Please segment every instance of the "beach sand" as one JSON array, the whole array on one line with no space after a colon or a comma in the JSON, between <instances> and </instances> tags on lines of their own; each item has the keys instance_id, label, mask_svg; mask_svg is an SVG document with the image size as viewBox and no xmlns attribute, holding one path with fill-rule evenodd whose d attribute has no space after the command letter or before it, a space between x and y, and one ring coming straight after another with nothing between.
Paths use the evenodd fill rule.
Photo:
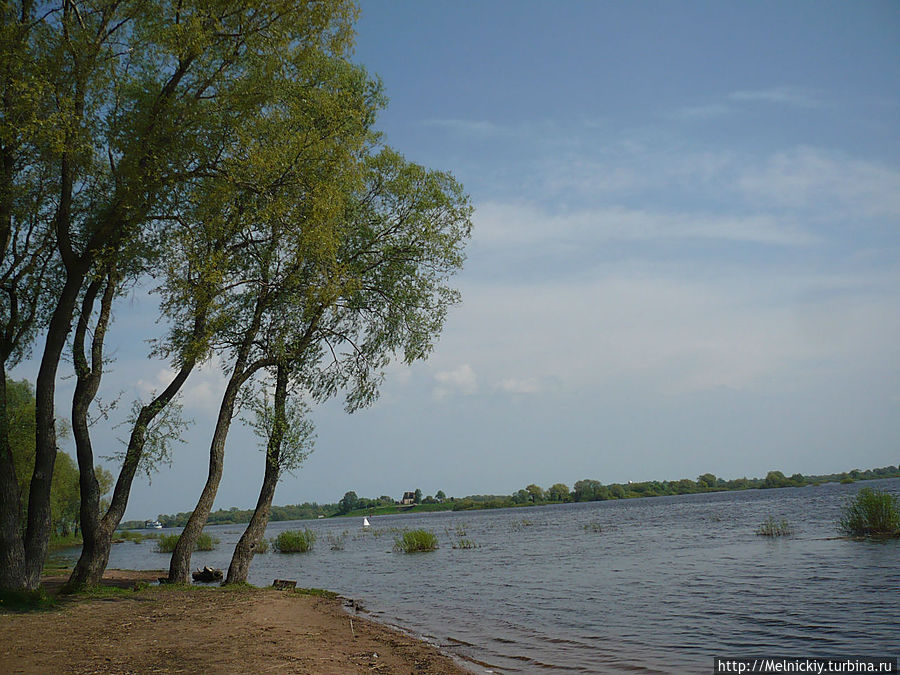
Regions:
<instances>
[{"instance_id":1,"label":"beach sand","mask_svg":"<svg viewBox=\"0 0 900 675\"><path fill-rule=\"evenodd\" d=\"M431 645L344 610L342 600L268 589L168 588L150 586L142 590L62 600L59 610L22 613L0 613L0 673L306 673L343 675L356 673L456 675L469 672ZM165 573L108 570L104 582L130 589L139 581L153 581ZM46 577L45 584L51 591L65 580L61 577Z\"/></svg>"}]
</instances>

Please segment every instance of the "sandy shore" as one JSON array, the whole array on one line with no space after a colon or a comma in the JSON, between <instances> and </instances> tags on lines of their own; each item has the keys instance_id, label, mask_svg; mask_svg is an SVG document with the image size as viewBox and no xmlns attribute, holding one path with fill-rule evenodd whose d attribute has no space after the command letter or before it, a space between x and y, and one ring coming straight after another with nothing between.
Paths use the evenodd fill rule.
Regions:
<instances>
[{"instance_id":1,"label":"sandy shore","mask_svg":"<svg viewBox=\"0 0 900 675\"><path fill-rule=\"evenodd\" d=\"M151 587L138 590L64 600L59 610L24 613L0 613L0 673L315 673L340 675L356 673L457 675L468 672L433 646L346 611L341 600L266 589L175 588ZM154 580L164 573L109 570L104 580L130 590L139 580ZM48 589L61 584L62 578L46 578Z\"/></svg>"}]
</instances>

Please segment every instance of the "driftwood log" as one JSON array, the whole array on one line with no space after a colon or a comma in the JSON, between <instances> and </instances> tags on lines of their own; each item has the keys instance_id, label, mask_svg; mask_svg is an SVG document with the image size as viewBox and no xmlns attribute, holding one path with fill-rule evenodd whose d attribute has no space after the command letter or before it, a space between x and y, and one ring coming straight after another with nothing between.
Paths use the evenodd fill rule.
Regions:
<instances>
[{"instance_id":1,"label":"driftwood log","mask_svg":"<svg viewBox=\"0 0 900 675\"><path fill-rule=\"evenodd\" d=\"M221 569L216 569L206 566L204 568L196 570L192 574L192 578L196 581L207 582L222 581L224 574Z\"/></svg>"},{"instance_id":2,"label":"driftwood log","mask_svg":"<svg viewBox=\"0 0 900 675\"><path fill-rule=\"evenodd\" d=\"M290 580L274 579L272 587L278 590L290 590L295 589L297 582Z\"/></svg>"}]
</instances>

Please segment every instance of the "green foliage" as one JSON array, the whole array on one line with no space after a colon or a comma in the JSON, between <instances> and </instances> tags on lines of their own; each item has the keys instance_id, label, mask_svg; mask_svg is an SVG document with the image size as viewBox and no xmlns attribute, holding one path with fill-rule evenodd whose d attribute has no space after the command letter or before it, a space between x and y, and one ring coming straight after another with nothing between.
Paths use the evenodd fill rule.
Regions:
<instances>
[{"instance_id":1,"label":"green foliage","mask_svg":"<svg viewBox=\"0 0 900 675\"><path fill-rule=\"evenodd\" d=\"M270 548L270 544L268 539L262 536L257 542L253 550L254 554L265 554L269 552Z\"/></svg>"},{"instance_id":2,"label":"green foliage","mask_svg":"<svg viewBox=\"0 0 900 675\"><path fill-rule=\"evenodd\" d=\"M794 527L786 520L777 521L770 515L755 531L757 535L770 537L791 536L795 533Z\"/></svg>"},{"instance_id":3,"label":"green foliage","mask_svg":"<svg viewBox=\"0 0 900 675\"><path fill-rule=\"evenodd\" d=\"M16 478L23 497L21 501L23 520L26 514L28 489L34 468L35 448L35 399L33 386L26 380L16 381L7 378L7 413L9 417L10 441ZM58 542L74 541L80 544L80 539L70 539L79 531L80 505L79 471L76 462L67 453L59 451L56 458L50 496L52 538ZM112 474L98 465L95 471L102 495L112 488Z\"/></svg>"},{"instance_id":4,"label":"green foliage","mask_svg":"<svg viewBox=\"0 0 900 675\"><path fill-rule=\"evenodd\" d=\"M310 551L313 547L316 537L315 532L306 527L304 530L286 531L280 533L273 541L274 549L280 553L292 553L297 552L304 553Z\"/></svg>"},{"instance_id":5,"label":"green foliage","mask_svg":"<svg viewBox=\"0 0 900 675\"><path fill-rule=\"evenodd\" d=\"M174 549L180 537L177 533L176 534L163 535L158 539L156 548L159 553L171 553ZM198 550L205 551L214 550L221 541L206 533L201 533L198 539L194 550Z\"/></svg>"},{"instance_id":6,"label":"green foliage","mask_svg":"<svg viewBox=\"0 0 900 675\"><path fill-rule=\"evenodd\" d=\"M356 509L359 502L359 499L357 495L354 491L347 491L339 502L338 507L339 505L338 513L342 514L346 514Z\"/></svg>"},{"instance_id":7,"label":"green foliage","mask_svg":"<svg viewBox=\"0 0 900 675\"><path fill-rule=\"evenodd\" d=\"M868 488L861 488L853 499L844 504L838 528L847 535L857 536L900 537L900 498L886 491Z\"/></svg>"},{"instance_id":8,"label":"green foliage","mask_svg":"<svg viewBox=\"0 0 900 675\"><path fill-rule=\"evenodd\" d=\"M461 549L465 550L470 549L474 549L480 546L470 539L464 538L460 538L453 542L452 547L454 549Z\"/></svg>"},{"instance_id":9,"label":"green foliage","mask_svg":"<svg viewBox=\"0 0 900 675\"><path fill-rule=\"evenodd\" d=\"M436 536L433 532L421 529L404 531L401 536L395 538L394 549L406 553L424 552L433 551L438 548L438 541Z\"/></svg>"}]
</instances>

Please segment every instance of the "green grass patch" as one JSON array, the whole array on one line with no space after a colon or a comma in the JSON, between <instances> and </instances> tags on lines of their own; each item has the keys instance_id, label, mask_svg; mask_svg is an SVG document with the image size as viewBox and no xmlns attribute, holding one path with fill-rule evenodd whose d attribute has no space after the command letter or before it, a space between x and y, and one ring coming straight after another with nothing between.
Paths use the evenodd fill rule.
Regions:
<instances>
[{"instance_id":1,"label":"green grass patch","mask_svg":"<svg viewBox=\"0 0 900 675\"><path fill-rule=\"evenodd\" d=\"M313 548L316 538L316 534L309 527L302 530L292 530L281 532L272 542L276 551L280 553L292 553L299 552L304 553L309 551Z\"/></svg>"},{"instance_id":2,"label":"green grass patch","mask_svg":"<svg viewBox=\"0 0 900 675\"><path fill-rule=\"evenodd\" d=\"M791 536L795 533L795 529L788 521L784 519L777 521L770 514L765 521L758 526L755 532L760 536L776 537L785 536Z\"/></svg>"},{"instance_id":3,"label":"green grass patch","mask_svg":"<svg viewBox=\"0 0 900 675\"><path fill-rule=\"evenodd\" d=\"M306 595L334 599L339 597L339 594L335 592L318 588L294 588L293 592L300 595Z\"/></svg>"},{"instance_id":4,"label":"green grass patch","mask_svg":"<svg viewBox=\"0 0 900 675\"><path fill-rule=\"evenodd\" d=\"M465 550L478 548L480 546L472 540L465 538L459 538L453 543L452 548L455 549L461 549Z\"/></svg>"},{"instance_id":5,"label":"green grass patch","mask_svg":"<svg viewBox=\"0 0 900 675\"><path fill-rule=\"evenodd\" d=\"M405 553L424 552L433 551L438 548L438 541L436 536L433 532L426 530L419 529L402 532L402 535L396 538L394 546L395 550L401 551Z\"/></svg>"},{"instance_id":6,"label":"green grass patch","mask_svg":"<svg viewBox=\"0 0 900 675\"><path fill-rule=\"evenodd\" d=\"M52 610L58 608L58 603L55 598L47 594L45 590L41 588L33 591L24 590L20 591L0 591L0 611L5 612L20 612Z\"/></svg>"},{"instance_id":7,"label":"green grass patch","mask_svg":"<svg viewBox=\"0 0 900 675\"><path fill-rule=\"evenodd\" d=\"M885 491L869 488L861 488L853 499L844 504L841 518L838 524L839 528L843 533L854 536L900 537L900 498Z\"/></svg>"}]
</instances>

